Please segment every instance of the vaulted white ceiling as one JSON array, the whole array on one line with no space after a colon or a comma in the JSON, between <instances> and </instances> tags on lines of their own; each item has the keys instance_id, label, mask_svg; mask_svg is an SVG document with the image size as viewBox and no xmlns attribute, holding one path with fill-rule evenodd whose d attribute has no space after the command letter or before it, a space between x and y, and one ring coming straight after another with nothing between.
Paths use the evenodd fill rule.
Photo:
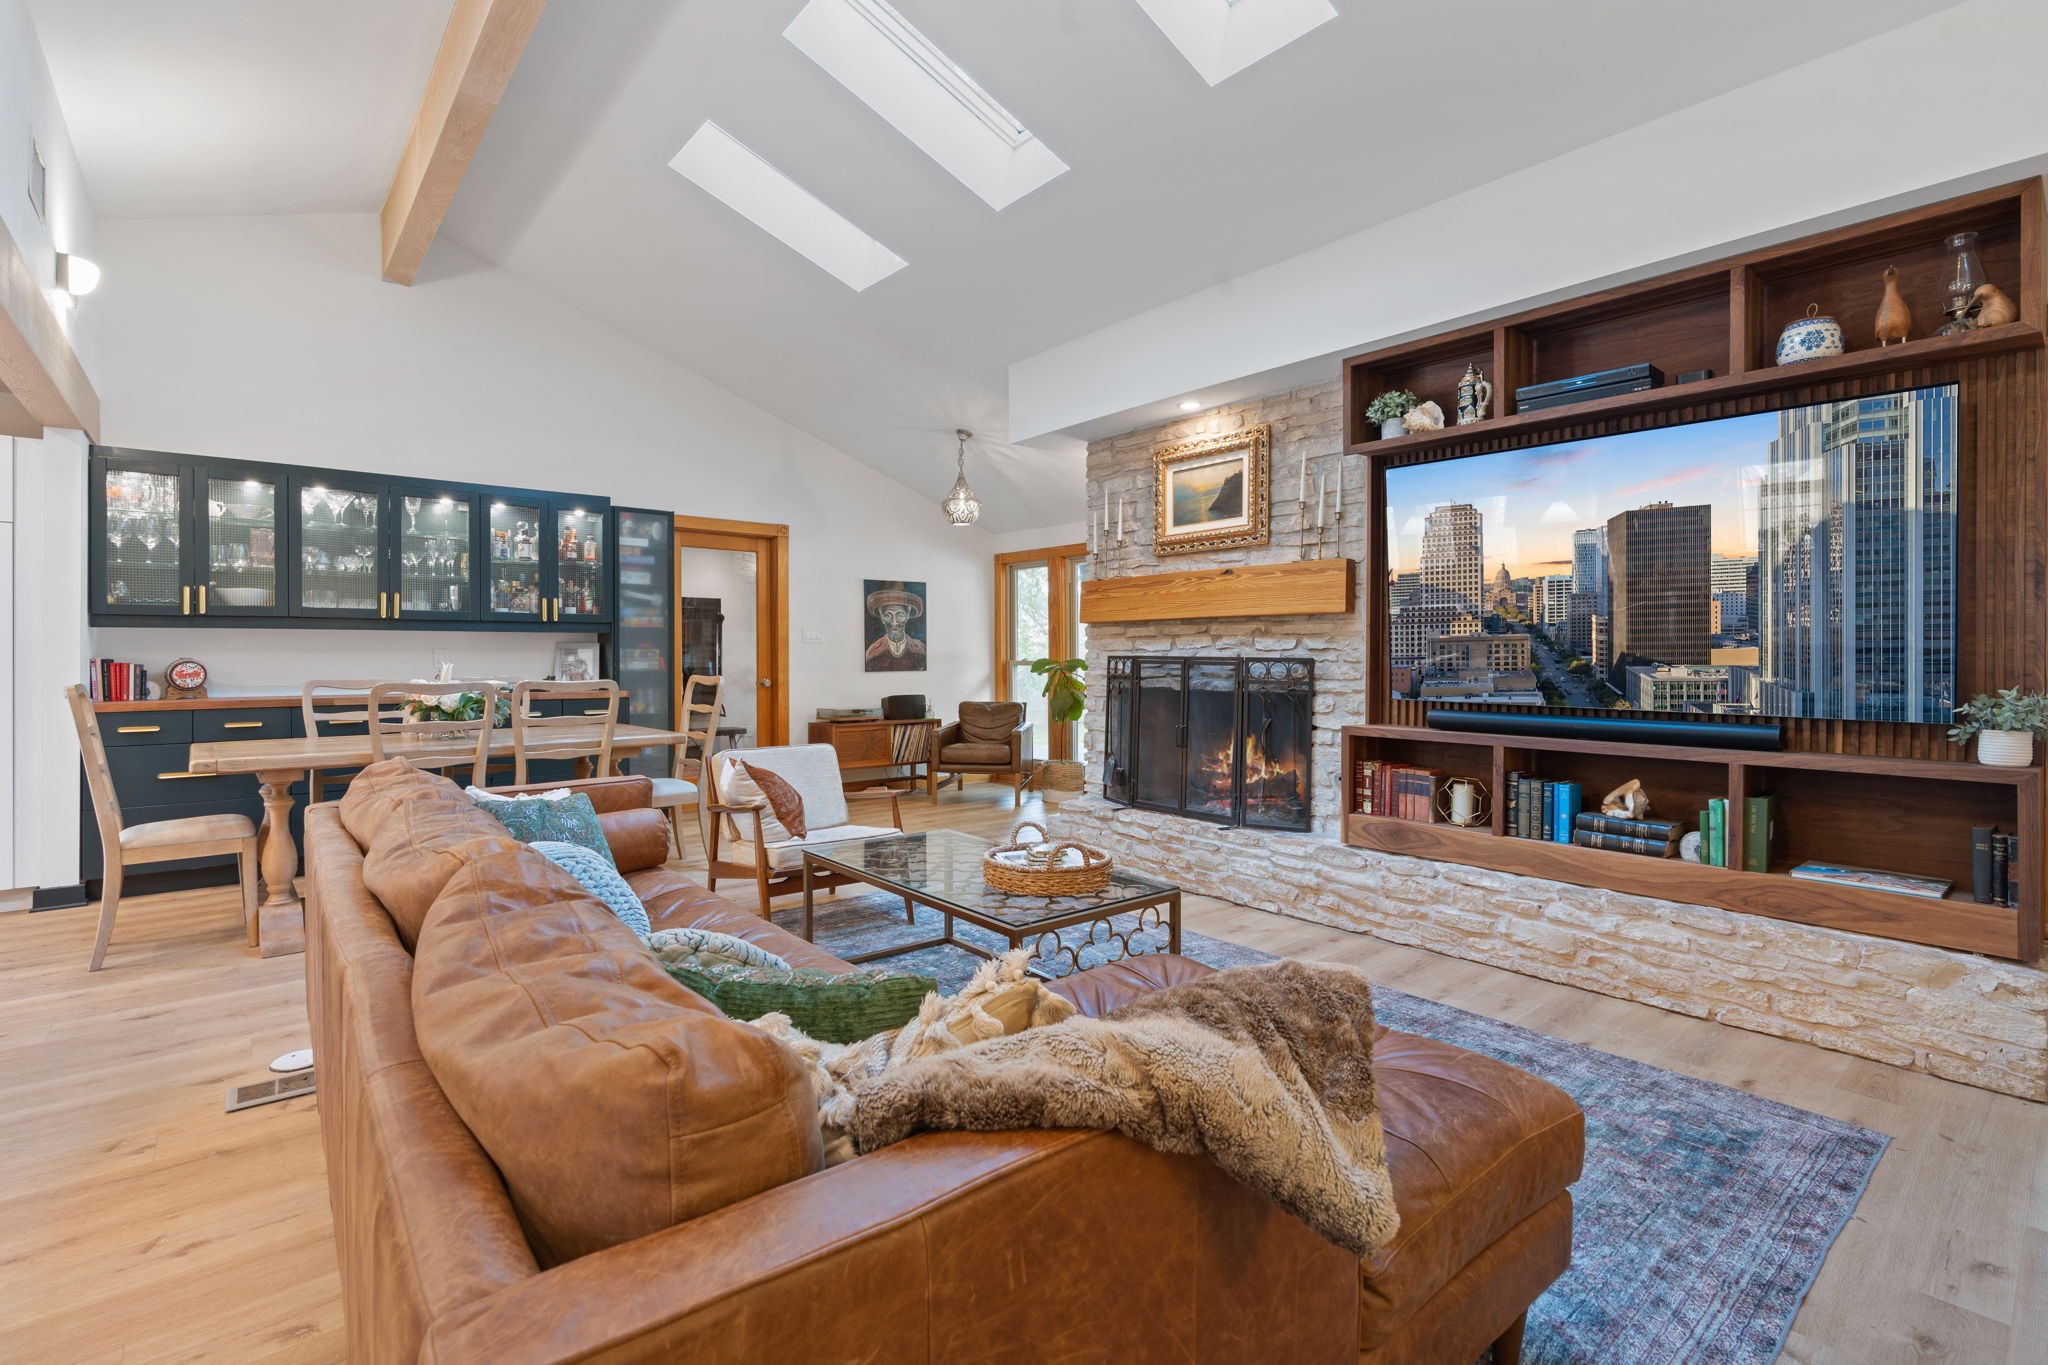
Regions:
<instances>
[{"instance_id":1,"label":"vaulted white ceiling","mask_svg":"<svg viewBox=\"0 0 2048 1365\"><path fill-rule=\"evenodd\" d=\"M996 532L1079 520L1082 506L1078 442L1006 445L1005 373L1009 363L1132 314L1367 227L1943 8L1954 0L1734 0L1678 8L1626 0L1333 1L1338 16L1211 88L1134 0L894 0L895 6L1071 167L997 212L782 37L804 0L556 0L545 13L443 230L466 246L936 500L952 481L954 427L977 431L968 470ZM101 215L376 209L447 11L447 0L375 0L340 6L233 0L31 0ZM858 294L668 168L672 156L710 119L909 263ZM175 136L151 125L149 92L190 105ZM293 129L299 155L279 161L277 129ZM281 69L239 80L232 67L258 61ZM230 92L225 114L203 95L207 86ZM432 253L416 287L434 287Z\"/></svg>"}]
</instances>

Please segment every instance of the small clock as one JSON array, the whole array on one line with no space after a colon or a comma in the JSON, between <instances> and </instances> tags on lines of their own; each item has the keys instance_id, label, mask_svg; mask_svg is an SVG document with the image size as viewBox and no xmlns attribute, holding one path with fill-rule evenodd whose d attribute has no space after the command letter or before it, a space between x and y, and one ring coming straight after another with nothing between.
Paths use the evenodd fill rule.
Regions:
<instances>
[{"instance_id":1,"label":"small clock","mask_svg":"<svg viewBox=\"0 0 2048 1365\"><path fill-rule=\"evenodd\" d=\"M182 658L169 664L165 670L166 688L166 700L205 698L208 673L204 665L192 658Z\"/></svg>"}]
</instances>

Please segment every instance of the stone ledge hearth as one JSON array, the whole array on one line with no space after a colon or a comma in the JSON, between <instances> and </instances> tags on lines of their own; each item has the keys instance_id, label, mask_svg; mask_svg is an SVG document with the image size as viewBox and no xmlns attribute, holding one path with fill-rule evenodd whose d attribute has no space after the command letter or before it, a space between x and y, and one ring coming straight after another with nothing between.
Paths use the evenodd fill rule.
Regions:
<instances>
[{"instance_id":1,"label":"stone ledge hearth","mask_svg":"<svg viewBox=\"0 0 2048 1365\"><path fill-rule=\"evenodd\" d=\"M2037 1101L2048 1100L2048 973L2014 963L1781 921L1345 846L1332 837L1226 828L1114 805L1093 795L1067 801L1053 813L1053 833L1103 846L1121 863L1201 894L1829 1049Z\"/></svg>"}]
</instances>

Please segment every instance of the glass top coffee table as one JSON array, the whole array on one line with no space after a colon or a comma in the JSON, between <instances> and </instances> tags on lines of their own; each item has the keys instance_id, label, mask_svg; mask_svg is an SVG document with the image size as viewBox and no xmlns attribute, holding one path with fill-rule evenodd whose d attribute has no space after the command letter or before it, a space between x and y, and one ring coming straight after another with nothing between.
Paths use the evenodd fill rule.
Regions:
<instances>
[{"instance_id":1,"label":"glass top coffee table","mask_svg":"<svg viewBox=\"0 0 2048 1365\"><path fill-rule=\"evenodd\" d=\"M955 918L1003 938L1012 949L1028 945L1052 968L1031 967L1041 975L1062 975L1081 969L1081 952L1092 946L1107 949L1106 962L1147 951L1132 942L1141 932L1167 928L1167 952L1178 953L1181 942L1181 893L1179 887L1116 870L1104 891L1090 896L1033 897L1009 894L991 888L982 877L982 854L995 845L989 840L948 829L844 841L803 848L804 913L802 935L814 942L814 869L831 871L899 895L944 916L943 936L849 957L854 964L948 944L987 958L990 951L954 936ZM1120 927L1111 921L1126 914L1135 915L1135 922Z\"/></svg>"}]
</instances>

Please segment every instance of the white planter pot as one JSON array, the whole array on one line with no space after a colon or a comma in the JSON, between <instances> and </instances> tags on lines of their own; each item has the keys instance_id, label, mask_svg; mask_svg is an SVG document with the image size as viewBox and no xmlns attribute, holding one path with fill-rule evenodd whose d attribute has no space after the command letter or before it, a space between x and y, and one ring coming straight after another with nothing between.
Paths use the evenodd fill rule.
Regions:
<instances>
[{"instance_id":1,"label":"white planter pot","mask_svg":"<svg viewBox=\"0 0 2048 1365\"><path fill-rule=\"evenodd\" d=\"M1987 730L1979 734L1977 741L1977 757L1980 764L2007 767L2023 767L2031 765L2033 758L2033 735L2029 732Z\"/></svg>"},{"instance_id":2,"label":"white planter pot","mask_svg":"<svg viewBox=\"0 0 2048 1365\"><path fill-rule=\"evenodd\" d=\"M1382 439L1390 439L1403 436L1407 434L1404 418L1400 417L1394 417L1383 421L1381 425Z\"/></svg>"}]
</instances>

